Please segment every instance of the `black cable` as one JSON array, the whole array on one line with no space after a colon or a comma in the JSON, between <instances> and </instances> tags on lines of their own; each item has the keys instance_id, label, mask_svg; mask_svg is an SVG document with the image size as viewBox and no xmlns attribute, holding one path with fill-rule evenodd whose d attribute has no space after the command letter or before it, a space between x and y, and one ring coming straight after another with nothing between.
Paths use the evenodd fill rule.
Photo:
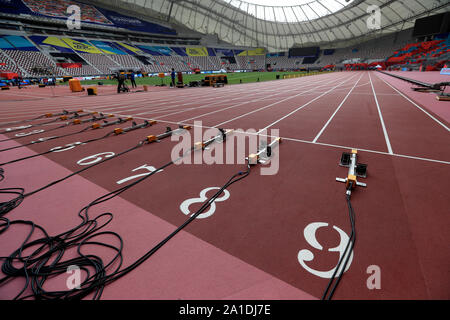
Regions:
<instances>
[{"instance_id":1,"label":"black cable","mask_svg":"<svg viewBox=\"0 0 450 320\"><path fill-rule=\"evenodd\" d=\"M50 121L33 125L33 124L25 126L22 126L14 128L9 128L12 130L5 130L1 132L0 133L1 134L13 133L19 131L32 128L54 123L60 120L61 119L57 118Z\"/></svg>"},{"instance_id":2,"label":"black cable","mask_svg":"<svg viewBox=\"0 0 450 320\"><path fill-rule=\"evenodd\" d=\"M25 190L22 188L5 188L0 190L0 194L15 195L16 197L10 200L4 202L0 202L0 218L6 214L18 206L22 202L24 198L30 194L24 195ZM38 154L19 159L13 160L7 163L1 164L1 166L12 163L32 158L38 156L47 154L52 152L54 152L50 150L43 153ZM105 138L114 133L109 131L109 133L101 137L85 141L84 143L94 142ZM0 177L2 178L0 181L4 179L4 169L0 167ZM50 185L57 184L56 182ZM51 185L46 186L48 187Z\"/></svg>"},{"instance_id":3,"label":"black cable","mask_svg":"<svg viewBox=\"0 0 450 320\"><path fill-rule=\"evenodd\" d=\"M0 189L0 194L9 194L16 195L16 197L8 201L0 203L0 217L3 216L14 209L27 197L37 193L68 179L73 176L81 173L91 168L123 155L132 151L142 146L146 143L152 143L153 141L142 140L138 144L111 157L102 160L98 162L81 169L66 176L60 179L54 181L40 188L30 192L26 194L24 189L20 188L21 192L17 192L14 188L12 193L10 189ZM159 135L160 139L168 137L172 135L173 131L172 129L168 128L171 131L166 131L166 133ZM144 128L152 124L145 122L139 126L130 127L130 129L137 128L139 127ZM0 174L4 175L3 174L3 169L0 168Z\"/></svg>"},{"instance_id":4,"label":"black cable","mask_svg":"<svg viewBox=\"0 0 450 320\"><path fill-rule=\"evenodd\" d=\"M169 162L147 175L126 186L117 189L98 198L79 211L78 216L83 220L78 226L56 236L49 236L45 229L29 221L19 220L0 224L1 231L15 224L25 224L31 226L31 230L21 246L8 257L2 257L5 261L2 266L2 271L6 276L0 280L0 284L5 283L10 279L18 277L25 277L25 286L14 299L24 299L32 297L39 299L81 299L93 293L93 299L100 299L103 290L106 285L122 277L136 268L151 257L155 252L161 248L172 238L194 220L212 204L223 192L227 187L249 175L251 166L247 165L247 171L239 172L229 179L225 185L204 203L201 208L173 232L145 254L126 268L121 269L123 259L122 255L123 245L123 240L117 233L108 231L99 231L112 221L114 215L108 212L102 214L91 220L88 213L90 208L112 199L178 161L174 160ZM67 272L67 266L75 265L86 273L86 278L80 285L80 289L56 291L46 291L43 287L46 280L60 274ZM82 248L87 245L96 245L111 249L116 253L110 261L105 263L101 258L95 255L82 253ZM108 243L98 242L95 238L106 235L113 236L120 244L115 246ZM76 247L78 256L67 260L63 260L65 250ZM28 242L37 228L44 234L44 237ZM23 252L32 247L36 248L29 256L23 256ZM24 297L20 296L30 287L34 294ZM195 149L193 147L180 157L181 158ZM108 274L108 269L112 268L113 264L117 266ZM24 265L19 268L15 267L19 262ZM107 219L101 223L100 219Z\"/></svg>"},{"instance_id":5,"label":"black cable","mask_svg":"<svg viewBox=\"0 0 450 320\"><path fill-rule=\"evenodd\" d=\"M343 254L342 255L326 288L321 299L324 300L331 300L341 280L353 251L354 245L356 240L355 213L353 207L352 207L350 198L351 198L350 194L346 194L346 199L349 212L349 216L351 227L351 233ZM338 278L334 281L337 273L343 261L344 263L339 274ZM352 182L350 182L350 190L352 185ZM334 286L331 288L332 284Z\"/></svg>"},{"instance_id":6,"label":"black cable","mask_svg":"<svg viewBox=\"0 0 450 320\"><path fill-rule=\"evenodd\" d=\"M22 127L12 128L14 130L6 130L0 133L1 134L13 133L19 131L36 127L44 126L45 125L54 123L61 120L73 119L77 119L88 116L93 115L93 113L82 114L74 113L73 116L69 117L65 116L65 118L56 118L50 121L36 124L34 124ZM102 113L99 114L103 117Z\"/></svg>"},{"instance_id":7,"label":"black cable","mask_svg":"<svg viewBox=\"0 0 450 320\"><path fill-rule=\"evenodd\" d=\"M56 151L51 149L50 150L40 153L25 157L13 160L0 164L0 166L2 166L21 161L30 159L36 157L45 155ZM110 132L105 135L100 137L87 140L83 142L78 143L80 144L85 144L97 141L103 139L104 139L114 134L114 132ZM85 131L89 128L86 128L82 130Z\"/></svg>"},{"instance_id":8,"label":"black cable","mask_svg":"<svg viewBox=\"0 0 450 320\"><path fill-rule=\"evenodd\" d=\"M0 217L2 217L9 212L18 206L22 202L24 198L24 194L25 190L22 188L2 188L4 189L0 189L0 195L14 196L14 198L5 202L1 202L0 205Z\"/></svg>"},{"instance_id":9,"label":"black cable","mask_svg":"<svg viewBox=\"0 0 450 320\"><path fill-rule=\"evenodd\" d=\"M34 118L28 119L15 121L0 123L0 125L4 126L5 125L10 125L23 123L38 120L44 118L48 118L53 117L66 115L70 114L74 114L78 112L82 112L81 110L77 111L68 111L64 110L60 113L56 114L51 114L51 116L49 116L46 114Z\"/></svg>"},{"instance_id":10,"label":"black cable","mask_svg":"<svg viewBox=\"0 0 450 320\"><path fill-rule=\"evenodd\" d=\"M78 134L82 133L92 128L89 126L79 131L58 136L46 138L45 140L41 140L33 141L29 143L22 145L20 145L4 149L1 149L0 152L2 152L16 149L29 146L32 145L49 141L55 140L61 138ZM65 125L46 131L50 131L58 129L67 126Z\"/></svg>"},{"instance_id":11,"label":"black cable","mask_svg":"<svg viewBox=\"0 0 450 320\"><path fill-rule=\"evenodd\" d=\"M21 136L2 140L0 140L0 142L4 142L13 140L17 140L23 138L29 137L29 136L43 133L47 133L55 130L73 125L76 125L72 122L68 122L63 125L47 130L43 130L40 132L30 133L26 135ZM88 121L90 122L102 120L105 122L98 128L104 128L108 126L116 124L120 124L128 121L128 119L123 120L125 119L120 118L119 117L117 121L110 122L106 121L106 117L97 118L94 116L93 118ZM36 143L43 142L59 138L60 137L54 137L56 138L49 139L43 140L45 141L39 141L33 143ZM10 149L2 149L4 150L0 150L1 151L5 151Z\"/></svg>"},{"instance_id":12,"label":"black cable","mask_svg":"<svg viewBox=\"0 0 450 320\"><path fill-rule=\"evenodd\" d=\"M126 150L116 154L115 155L88 166L84 167L84 168L74 172L60 179L54 181L50 183L45 186L28 193L23 196L27 197L37 193L46 189L56 184L68 179L73 176L81 173L91 168L104 163L111 160L123 155L137 149L145 144L145 139L144 141L140 141L137 145L130 148Z\"/></svg>"},{"instance_id":13,"label":"black cable","mask_svg":"<svg viewBox=\"0 0 450 320\"><path fill-rule=\"evenodd\" d=\"M21 120L8 122L0 123L0 125L4 125L7 126L17 124L24 123L37 120L44 118L45 118L45 115L43 115L30 119Z\"/></svg>"},{"instance_id":14,"label":"black cable","mask_svg":"<svg viewBox=\"0 0 450 320\"><path fill-rule=\"evenodd\" d=\"M22 136L17 137L17 136L13 138L3 139L5 140L0 140L0 142L4 142L14 140L20 139L28 137L32 135L43 133L47 133L58 129L63 128L69 125L70 124L65 124L54 128L52 128L48 130L44 130L40 132L32 133ZM4 151L2 150L0 150L0 151Z\"/></svg>"}]
</instances>

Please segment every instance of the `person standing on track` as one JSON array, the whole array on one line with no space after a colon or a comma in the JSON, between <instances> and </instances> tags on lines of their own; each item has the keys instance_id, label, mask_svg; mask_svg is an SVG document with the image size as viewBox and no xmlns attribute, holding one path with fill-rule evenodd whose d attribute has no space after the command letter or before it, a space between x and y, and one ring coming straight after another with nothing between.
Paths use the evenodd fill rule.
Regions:
<instances>
[{"instance_id":1,"label":"person standing on track","mask_svg":"<svg viewBox=\"0 0 450 320\"><path fill-rule=\"evenodd\" d=\"M123 73L119 73L117 74L118 84L117 93L120 93L123 87L124 87L125 79L125 75Z\"/></svg>"},{"instance_id":2,"label":"person standing on track","mask_svg":"<svg viewBox=\"0 0 450 320\"><path fill-rule=\"evenodd\" d=\"M175 85L175 83L176 73L174 69L175 68L172 68L171 77L171 83L173 88L175 88L176 83Z\"/></svg>"},{"instance_id":3,"label":"person standing on track","mask_svg":"<svg viewBox=\"0 0 450 320\"><path fill-rule=\"evenodd\" d=\"M134 70L130 75L131 85L132 83L132 88L136 88L137 87L135 79L135 75Z\"/></svg>"}]
</instances>

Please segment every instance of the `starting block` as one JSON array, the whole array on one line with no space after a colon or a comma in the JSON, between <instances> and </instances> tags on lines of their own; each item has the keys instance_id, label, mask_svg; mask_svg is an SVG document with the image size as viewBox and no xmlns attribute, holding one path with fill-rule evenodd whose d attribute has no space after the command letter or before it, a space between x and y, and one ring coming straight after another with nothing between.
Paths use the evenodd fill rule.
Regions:
<instances>
[{"instance_id":1,"label":"starting block","mask_svg":"<svg viewBox=\"0 0 450 320\"><path fill-rule=\"evenodd\" d=\"M437 95L436 98L438 101L450 101L450 95L445 94L443 95Z\"/></svg>"},{"instance_id":2,"label":"starting block","mask_svg":"<svg viewBox=\"0 0 450 320\"><path fill-rule=\"evenodd\" d=\"M272 149L280 144L282 140L279 136L278 138L274 139L270 144L260 150L255 154L251 154L246 158L251 166L252 165L256 165L260 163L264 164L272 155Z\"/></svg>"},{"instance_id":3,"label":"starting block","mask_svg":"<svg viewBox=\"0 0 450 320\"><path fill-rule=\"evenodd\" d=\"M91 87L87 88L87 94L90 95L97 95L97 87Z\"/></svg>"},{"instance_id":4,"label":"starting block","mask_svg":"<svg viewBox=\"0 0 450 320\"><path fill-rule=\"evenodd\" d=\"M358 151L354 148L351 153L345 153L347 152L342 153L340 162L340 166L349 168L347 178L336 178L336 181L341 182L346 184L347 190L347 194L351 196L351 190L358 186L363 187L367 187L367 184L358 181L357 178L367 178L367 165L358 163Z\"/></svg>"},{"instance_id":5,"label":"starting block","mask_svg":"<svg viewBox=\"0 0 450 320\"><path fill-rule=\"evenodd\" d=\"M221 128L219 128L219 134L213 138L210 139L204 142L198 142L194 144L194 149L197 150L201 150L199 149L205 150L211 143L215 142L220 143L224 142L227 138L229 136L232 134L233 134L234 130L233 129L229 130L225 130Z\"/></svg>"}]
</instances>

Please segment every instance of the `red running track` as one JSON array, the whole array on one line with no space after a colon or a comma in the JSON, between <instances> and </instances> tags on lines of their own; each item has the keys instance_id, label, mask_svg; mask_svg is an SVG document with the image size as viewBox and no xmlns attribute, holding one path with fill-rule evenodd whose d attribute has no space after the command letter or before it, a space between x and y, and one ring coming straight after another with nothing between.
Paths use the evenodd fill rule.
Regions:
<instances>
[{"instance_id":1,"label":"red running track","mask_svg":"<svg viewBox=\"0 0 450 320\"><path fill-rule=\"evenodd\" d=\"M345 72L287 80L220 88L164 89L143 93L90 97L52 98L46 105L23 101L2 102L0 122L29 118L51 111L80 108L123 116L134 116L139 123L144 119L158 119L157 125L55 153L4 166L6 176L2 187L22 187L30 191L79 169L79 160L103 152L117 153L134 145L145 136L164 132L166 126L174 127L179 123L201 126L239 129L233 137L255 135L243 130L277 129L284 140L274 152L279 155L280 167L277 176L262 176L257 166L247 178L231 186L226 200L218 201L211 216L197 220L136 270L106 288L103 297L109 299L299 299L320 298L328 280L325 275L336 266L340 253L329 251L341 242L337 228L349 235L350 227L345 199L345 187L334 180L346 175L346 169L338 166L341 153L358 147L360 161L368 164L367 189L358 189L351 198L356 214L357 239L352 261L335 295L336 299L449 299L448 249L449 166L450 162L448 122L422 104L419 108L387 84L374 72ZM108 229L118 232L124 239L125 265L136 259L187 219L182 204L187 200L197 198L203 189L222 186L230 176L246 167L242 164L182 165L167 168L93 211L93 215L108 211L113 212L114 220ZM78 210L97 197L126 183L120 181L136 174L144 174L168 161L176 141L167 140L146 146L93 168L26 199L21 206L8 214L8 219L33 219L52 233L58 233L79 223ZM111 129L101 129L0 153L1 163L53 148L103 135ZM81 127L73 126L0 143L1 149L46 137L78 131ZM4 245L0 250L0 256L11 254L23 238L25 230L18 229L2 235ZM381 290L368 290L366 283L368 278L367 267L377 265L381 271ZM21 288L22 282L15 280L0 288L0 298L9 299ZM323 249L312 248L312 235L304 232L311 225L322 223L314 236ZM62 286L66 279L60 277L50 284L55 288ZM314 255L311 261L301 260L306 249ZM187 209L192 213L199 205L194 203ZM13 137L15 133L9 133L0 138Z\"/></svg>"}]
</instances>

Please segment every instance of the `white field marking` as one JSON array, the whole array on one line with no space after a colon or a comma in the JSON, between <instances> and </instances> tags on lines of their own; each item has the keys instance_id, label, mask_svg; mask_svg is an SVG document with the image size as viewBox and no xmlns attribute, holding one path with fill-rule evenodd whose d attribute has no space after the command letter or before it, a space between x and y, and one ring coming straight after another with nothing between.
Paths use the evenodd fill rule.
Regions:
<instances>
[{"instance_id":1,"label":"white field marking","mask_svg":"<svg viewBox=\"0 0 450 320\"><path fill-rule=\"evenodd\" d=\"M303 78L291 79L292 80L296 80L295 84L291 81L288 83L286 82L282 88L289 88L293 86L294 85L298 85L299 81L298 80L303 80L305 81L300 81L303 82L301 83L309 81L308 77L301 77ZM128 108L131 106L137 106L136 102L138 102L140 106L141 104L146 102L143 100L137 100L139 101L134 101L134 104L123 107L123 106L116 109L121 109ZM106 105L107 104L96 107L100 109L108 108L113 105L110 104ZM15 116L17 117L13 117L3 118L4 119L16 119L14 120L20 121L20 117ZM59 109L55 109L51 110L47 109L46 108L47 112L56 111L61 111L60 107ZM266 84L264 83L260 83L254 85L259 87L260 88L261 88L261 84ZM78 107L82 107L86 104L82 103L84 104L76 105L77 108ZM114 105L121 105L125 102L119 102L121 103L113 104ZM279 92L280 88L278 87L275 91ZM113 97L111 96L107 96L107 98L112 99ZM33 111L31 112L26 112L28 113L37 114ZM73 96L71 97L76 98L80 98L80 96L75 97ZM262 92L267 92L267 90L262 90ZM167 92L157 92L162 94ZM24 114L24 112L19 112L19 114ZM171 100L165 100L166 101L173 101ZM321 79L319 82L323 82ZM125 98L123 95L121 98ZM76 106L71 106L71 107L75 107ZM164 101L164 100L160 100L160 101ZM24 116L24 118L28 118L26 117ZM269 84L272 85L273 83ZM234 87L233 90L235 90ZM244 91L243 88L242 91ZM306 83L309 84L311 83ZM266 86L268 85L267 83ZM99 111L101 110L96 110Z\"/></svg>"},{"instance_id":2,"label":"white field marking","mask_svg":"<svg viewBox=\"0 0 450 320\"><path fill-rule=\"evenodd\" d=\"M134 100L132 105L123 106L126 97L122 96L119 98L125 99L121 102L112 104L103 104L96 107L98 111L105 109L109 110L120 109L141 105L147 102L148 96L144 99ZM59 102L56 104L47 106L46 112L59 111L63 111L58 107L60 103ZM188 97L204 96L204 92L200 93L197 91L195 95L185 95L180 97L180 99L184 99ZM162 99L153 100L152 102L173 102L178 100L164 98ZM21 115L26 114L36 114L36 111L16 111L16 113ZM86 104L78 102L77 104L72 104L71 107L74 108L78 108L82 107ZM292 87L292 83L282 85L281 89ZM113 97L111 95L107 96L101 96L101 98L113 99L118 97ZM20 119L20 117L6 117L1 119ZM67 96L69 97L78 99L83 96ZM3 111L9 115L14 114L7 110ZM237 90L233 88L232 94L235 91L246 91L242 89ZM121 107L110 109L111 106L116 106L120 105ZM23 110L24 107L37 108L34 106L32 107L28 106L24 106L19 109ZM269 90L254 91L256 92L261 92L265 93ZM277 88L272 91L279 91L280 87ZM157 92L162 94L168 92ZM17 107L14 107L14 110L17 110ZM301 79L307 79L305 78L298 78ZM0 113L2 113L1 109ZM55 109L49 109L54 108Z\"/></svg>"},{"instance_id":3,"label":"white field marking","mask_svg":"<svg viewBox=\"0 0 450 320\"><path fill-rule=\"evenodd\" d=\"M346 86L348 85L344 86L343 86L336 90L334 91L343 91L345 92L353 87L352 85ZM367 85L371 83L369 82L368 82L364 84L361 84L355 87L356 88L362 87Z\"/></svg>"},{"instance_id":4,"label":"white field marking","mask_svg":"<svg viewBox=\"0 0 450 320\"><path fill-rule=\"evenodd\" d=\"M162 118L172 115L191 111L195 111L201 109L208 108L215 105L224 103L223 101L219 101L221 102L214 103L204 106L195 107L191 108L187 108L187 109L170 113L159 116ZM266 97L255 100L245 101L247 102L241 102L240 104L236 104L226 108L222 109L220 111L232 108L249 103L260 100L269 101L277 99L279 99L275 97L271 96L270 97ZM242 97L238 98L228 100L232 101L241 99ZM156 118L153 120L157 120L160 118Z\"/></svg>"},{"instance_id":5,"label":"white field marking","mask_svg":"<svg viewBox=\"0 0 450 320\"><path fill-rule=\"evenodd\" d=\"M205 100L211 100L218 99L224 97L229 97L230 94L234 94L234 93L238 94L240 93L236 92L237 90L232 90L228 95L218 96L207 99ZM258 91L253 91L251 95L257 95L260 93L266 93L269 91L267 90L262 90ZM118 109L123 109L128 107L130 106L124 106L126 107L112 108L103 108L101 109L106 109L106 111ZM272 90L278 92L286 87L288 88L293 86L285 86L283 87ZM178 98L182 100L180 101L185 101L187 97L188 96L182 96ZM179 100L175 100L171 99L169 100L165 100L165 102L171 102L173 103ZM200 97L205 97L204 91L201 95L197 95ZM171 109L181 105L177 105L169 107ZM187 104L194 104L199 102L197 101L198 102L193 102ZM148 112L144 112L137 115L145 114ZM154 110L149 110L148 114L149 113L153 111ZM158 104L159 107L163 104ZM129 110L125 110L128 111L132 111L131 109ZM238 90L240 91L245 91L243 90ZM180 104L183 105L187 105L185 104ZM223 93L223 91L220 92Z\"/></svg>"},{"instance_id":6,"label":"white field marking","mask_svg":"<svg viewBox=\"0 0 450 320\"><path fill-rule=\"evenodd\" d=\"M30 95L27 94L26 97L45 98L50 98L54 96L44 95L38 95L34 94ZM14 93L9 92L4 95L12 95L17 96L24 97L24 94ZM18 100L21 101L31 101L31 99L27 100ZM0 103L3 102L8 102L6 101L0 101ZM20 89L23 90L25 89Z\"/></svg>"},{"instance_id":7,"label":"white field marking","mask_svg":"<svg viewBox=\"0 0 450 320\"><path fill-rule=\"evenodd\" d=\"M295 89L292 89L280 92L278 94L266 96L250 101L248 101L241 103L233 105L233 106L218 110L213 111L187 120L182 121L186 121L210 114L223 111L232 108L236 107L249 103L262 100L269 100L274 97L274 96L279 94L280 95L288 93L292 91L298 90L298 88L293 88ZM158 118L153 118L153 120L158 120L166 116L167 116L179 113L186 112L184 111L180 112L174 112L164 115L163 115ZM210 106L212 104L208 104L210 105L197 107L192 108L192 110L200 109L206 107ZM310 83L309 85L316 85L319 83L326 81L327 80L321 80L321 81L313 83L313 84ZM123 110L127 112L130 110ZM218 104L220 103L224 103L222 102L218 102ZM136 114L139 115L141 114Z\"/></svg>"},{"instance_id":8,"label":"white field marking","mask_svg":"<svg viewBox=\"0 0 450 320\"><path fill-rule=\"evenodd\" d=\"M227 101L232 101L236 100L243 99L242 94L239 94L239 96L234 98L229 99L231 95L213 97L203 100L187 103L178 106L181 106L195 104L201 104L200 106L187 109L188 110L193 110L201 108L205 108L216 105L216 104L225 103L222 101L218 101L214 103L210 103L206 105L202 105L207 102L205 101L215 100L223 98L227 98ZM151 110L146 112L139 113L136 115L141 115L155 112ZM250 97L252 96L259 95L259 93L253 93L248 95L245 97ZM171 107L169 108L160 109L157 111L162 110L166 111L169 109L174 109ZM126 110L128 112L133 110ZM178 113L177 111L173 114ZM170 115L172 114L167 114Z\"/></svg>"},{"instance_id":9,"label":"white field marking","mask_svg":"<svg viewBox=\"0 0 450 320\"><path fill-rule=\"evenodd\" d=\"M68 99L66 98L73 99L78 99L81 97L86 97L86 95L59 95L55 96L42 96L42 97L49 98L44 100L52 100L55 98L61 98ZM153 94L151 95L167 93L164 91L158 91L156 92L151 92L145 93L147 92L141 92L142 94L146 94L148 95ZM116 97L114 94L114 92L111 92L111 94L97 96L98 99L98 97L107 98L111 98ZM21 102L26 103L31 101L27 100L23 100L21 101L15 101L17 102ZM67 90L68 92L69 88L67 85ZM23 94L19 96L22 96L23 98L24 94Z\"/></svg>"},{"instance_id":10,"label":"white field marking","mask_svg":"<svg viewBox=\"0 0 450 320\"><path fill-rule=\"evenodd\" d=\"M329 90L315 98L306 103L289 113L277 120L273 122L259 131L258 133L262 132L262 131L266 130L276 124L291 116L295 113L309 105L327 94L333 91L333 90L346 82L347 82L354 78L354 76L353 76L348 79L333 87Z\"/></svg>"},{"instance_id":11,"label":"white field marking","mask_svg":"<svg viewBox=\"0 0 450 320\"><path fill-rule=\"evenodd\" d=\"M197 92L189 92L190 94L182 96L182 98L191 97L199 97L204 96L204 92L200 92L196 91ZM224 89L221 89L221 94L225 91L229 91L236 92L245 91L248 89L234 88L228 87ZM67 96L61 95L63 96L57 96L57 98L62 98L66 99L69 98L78 99L84 97L80 95L74 96ZM158 91L156 92L150 92L147 94L152 94L153 97L155 94L160 95L167 94L169 91ZM116 98L118 96L110 95L103 96L99 96L95 97L103 99L107 98L112 99ZM156 101L173 101L173 99L168 99L163 97L159 97ZM52 107L58 105L58 102L54 102L55 105L49 103L48 107ZM15 102L22 102L27 104L32 100L24 100L20 101ZM271 90L263 89L263 88L259 91L254 92L266 92ZM285 84L280 87L287 87L292 84ZM273 90L274 91L279 91L280 86ZM23 108L27 107L36 108L33 106L28 106L23 106ZM258 84L258 89L262 87L261 84ZM124 95L120 97L125 98ZM202 88L207 90L208 88ZM55 97L51 97L52 100ZM141 93L145 94L144 92Z\"/></svg>"},{"instance_id":12,"label":"white field marking","mask_svg":"<svg viewBox=\"0 0 450 320\"><path fill-rule=\"evenodd\" d=\"M303 94L315 89L317 88L315 86L315 88L303 92L296 95L292 96L271 104L257 109L246 113L215 125L215 127L218 127L241 118L245 117L251 114L261 111L278 104L285 101L292 99L299 96L302 96ZM318 99L318 97L308 103L308 104ZM319 96L320 97L324 95L330 91L328 91L323 94ZM326 85L329 85L328 82ZM325 86L324 85L320 85L323 86Z\"/></svg>"},{"instance_id":13,"label":"white field marking","mask_svg":"<svg viewBox=\"0 0 450 320\"><path fill-rule=\"evenodd\" d=\"M377 93L377 96L400 96L396 93L391 93L393 94L385 93ZM361 95L365 96L369 95L371 96L374 94L372 93L362 93L354 92L353 95ZM336 90L336 92L346 92L343 90Z\"/></svg>"},{"instance_id":14,"label":"white field marking","mask_svg":"<svg viewBox=\"0 0 450 320\"><path fill-rule=\"evenodd\" d=\"M400 91L384 80L384 79L377 75L377 77L393 89L399 94L407 100L416 107L427 115L433 120L436 122L448 131L450 131L449 127L448 127L437 119L432 115L409 98Z\"/></svg>"},{"instance_id":15,"label":"white field marking","mask_svg":"<svg viewBox=\"0 0 450 320\"><path fill-rule=\"evenodd\" d=\"M385 125L382 115L380 107L373 84L370 74L370 71L369 73L369 77L373 93L374 97L377 107L379 116L385 138L386 144L388 149L388 153L393 154L393 152L389 138Z\"/></svg>"},{"instance_id":16,"label":"white field marking","mask_svg":"<svg viewBox=\"0 0 450 320\"><path fill-rule=\"evenodd\" d=\"M95 101L98 100L103 100L108 99L116 101L117 99L115 98L122 98L125 102L126 100L126 96L121 95L123 96L118 97L116 96L109 95L107 96L97 96ZM204 96L204 93L201 93L197 91L195 93L193 92L188 92L191 94L186 94L181 97L181 99L185 99L187 97L199 97ZM152 101L161 102L170 101L174 101L173 97L172 99L167 99L167 97L160 97ZM77 99L85 97L86 96L62 96L58 98L72 98ZM60 105L60 102L56 102L52 101L53 103L47 105L48 108ZM139 102L148 101L148 96L147 97L140 99L136 100L136 102ZM37 108L34 106L25 105L27 106L22 106L21 109L24 108ZM30 102L28 101L21 101L27 104ZM167 94L167 92L164 92L160 94ZM148 95L152 94L151 93L150 91L147 95ZM17 107L14 107L14 109L17 109ZM90 101L92 102L92 97ZM153 94L152 97L154 96Z\"/></svg>"},{"instance_id":17,"label":"white field marking","mask_svg":"<svg viewBox=\"0 0 450 320\"><path fill-rule=\"evenodd\" d=\"M111 104L106 104L98 106L94 106L99 109L98 110L100 113L102 108L107 108L113 106L122 106L123 109L123 104L127 103L125 101L121 102L120 102ZM17 112L3 111L3 112L9 114L7 115L14 114L20 114L18 115L27 114L36 114L37 109L33 111L15 111ZM61 112L63 108L54 106L56 107L46 107L45 111L46 113L54 111L58 111ZM137 105L140 105L144 103L148 103L148 100L137 100L132 102L135 104L124 106L127 107L133 106ZM73 109L81 108L87 104L85 103L81 103L81 102L76 104L70 105L70 108Z\"/></svg>"},{"instance_id":18,"label":"white field marking","mask_svg":"<svg viewBox=\"0 0 450 320\"><path fill-rule=\"evenodd\" d=\"M422 157L405 155L399 154L390 154L386 152L354 147L330 144L310 141L293 138L285 137L281 136L282 141L283 140L307 144L318 145L326 147L349 150L356 149L360 151L388 156L404 158L417 160L426 162L430 162L442 164L450 165L450 161L445 161ZM181 125L188 125L192 127L207 129L215 129L218 127L204 126L205 125L200 126L195 124L189 123L185 123L169 121L162 120L161 122L170 124ZM247 132L240 130L235 130L234 133L238 133L246 135L257 135L269 138L277 138L280 136L276 136L265 134ZM154 120L148 118L140 117L136 117L137 119L146 120ZM125 116L124 114L120 116Z\"/></svg>"},{"instance_id":19,"label":"white field marking","mask_svg":"<svg viewBox=\"0 0 450 320\"><path fill-rule=\"evenodd\" d=\"M159 104L159 108L151 109L145 112L139 113L135 115L140 115L153 113L161 111L167 111L171 109L174 109L180 106L184 106L186 105L207 103L207 101L219 99L227 97L230 97L230 95L234 96L234 92L231 92L229 95L212 97L207 99L197 101L181 104L176 105L172 105L168 107L161 107ZM125 109L127 110L122 110L128 112L136 110L138 110L146 108L147 107L141 107L129 109L126 109L134 105L128 105L128 106L110 109L106 109L106 110L102 112L115 112L111 110L121 109ZM190 109L193 110L199 108L207 107L213 105L222 103L224 102L220 101L219 102L211 104L209 104L205 106L201 105L200 107L195 107ZM243 98L241 93L240 96L236 98L230 99L230 101ZM249 95L247 96L252 96L260 94L258 93L253 93ZM238 95L237 92L236 95Z\"/></svg>"},{"instance_id":20,"label":"white field marking","mask_svg":"<svg viewBox=\"0 0 450 320\"><path fill-rule=\"evenodd\" d=\"M323 133L334 117L347 100L350 95L356 87L358 83L361 79L363 75L361 75L361 76L358 80L345 97L341 103L336 109L335 111L322 128L316 136L313 141L313 143L316 143L317 141Z\"/></svg>"},{"instance_id":21,"label":"white field marking","mask_svg":"<svg viewBox=\"0 0 450 320\"><path fill-rule=\"evenodd\" d=\"M135 108L129 109L124 110L128 112L130 111L141 110L148 110L145 112L139 113L136 115L140 115L149 113L153 113L159 111L166 111L171 109L175 109L182 106L190 105L200 103L207 103L207 101L209 101L223 98L228 96L226 95L224 96L220 96L208 98L200 101L195 101L187 102L180 104L173 104L170 102L168 102L161 104L154 105L150 107L146 106L140 106ZM147 101L148 104L153 104L153 101ZM110 111L114 109L110 109L106 108L106 111ZM123 109L127 107L125 107L121 107L120 109ZM113 108L115 109L119 109L120 108ZM184 101L186 100L185 98Z\"/></svg>"},{"instance_id":22,"label":"white field marking","mask_svg":"<svg viewBox=\"0 0 450 320\"><path fill-rule=\"evenodd\" d=\"M272 97L288 93L292 91L297 91L298 89L299 88L296 88L281 92L278 94L271 95L248 101L233 105L222 109L216 110L196 116L188 119L182 120L182 122L193 120L199 118L220 112L239 107L246 104L251 103L267 100L271 99ZM293 96L288 97L270 105L271 106L291 99L298 96L302 95L304 92L302 92L298 94ZM316 89L318 84L323 82L327 80L323 80L323 81L312 83L314 84L310 84L307 86L314 86L312 90ZM303 87L307 87L306 85ZM264 107L265 108L269 106Z\"/></svg>"},{"instance_id":23,"label":"white field marking","mask_svg":"<svg viewBox=\"0 0 450 320\"><path fill-rule=\"evenodd\" d=\"M100 108L96 107L98 112L106 112L111 110L128 108L136 106L141 106L144 104L149 103L148 100L140 100L136 101L133 101L133 104L131 104L124 106L122 105L126 102L121 102L114 104L109 104L108 107L105 104L103 108ZM106 111L101 110L99 109L103 109L116 105L121 105L121 107L107 109ZM20 117L14 116L16 117L5 117L1 119L18 119L18 121L20 121ZM27 113L36 114L36 112L34 111L28 112L24 111L26 112L17 112L17 113L22 115ZM56 109L52 109L54 110L46 109L47 111L45 112L58 111L63 111L60 108ZM82 104L77 107L81 107L85 105L86 104ZM179 105L175 105L170 108L174 108L178 106ZM71 108L75 108L78 106L71 106ZM1 126L5 123L0 123ZM170 100L165 100L168 101L172 101ZM140 108L145 108L146 107L142 107ZM8 112L8 114L12 114L10 113Z\"/></svg>"},{"instance_id":24,"label":"white field marking","mask_svg":"<svg viewBox=\"0 0 450 320\"><path fill-rule=\"evenodd\" d=\"M94 106L99 110L106 109L110 110L126 108L127 107L145 104L145 103L149 103L148 97L140 99L134 100L132 105L123 106L127 100L123 99L123 101L111 104L104 104L106 101L102 101L103 104L99 106ZM171 99L163 98L165 99L161 99L151 100L151 104L156 102L159 103L158 106L162 105L167 102L177 102L173 98ZM33 111L23 110L24 106L19 109L24 111L16 111L16 114L33 113L37 112L35 110ZM58 109L48 109L53 108L60 105L62 103L59 103L54 106L47 106L47 112L51 112L53 110L58 110L62 111L59 106ZM70 107L75 108L84 106L87 103L81 102L76 103L78 104L71 104ZM187 96L179 97L180 101L184 101L188 98L197 97L201 97L205 95L197 95L195 96ZM11 111L5 110L1 111L0 109L0 113L7 113L9 116L11 113ZM112 106L122 106L117 108L109 108ZM91 103L95 103L95 101L91 101ZM13 109L17 110L17 106ZM126 98L123 96L119 97L122 98ZM32 108L36 109L35 105Z\"/></svg>"}]
</instances>

